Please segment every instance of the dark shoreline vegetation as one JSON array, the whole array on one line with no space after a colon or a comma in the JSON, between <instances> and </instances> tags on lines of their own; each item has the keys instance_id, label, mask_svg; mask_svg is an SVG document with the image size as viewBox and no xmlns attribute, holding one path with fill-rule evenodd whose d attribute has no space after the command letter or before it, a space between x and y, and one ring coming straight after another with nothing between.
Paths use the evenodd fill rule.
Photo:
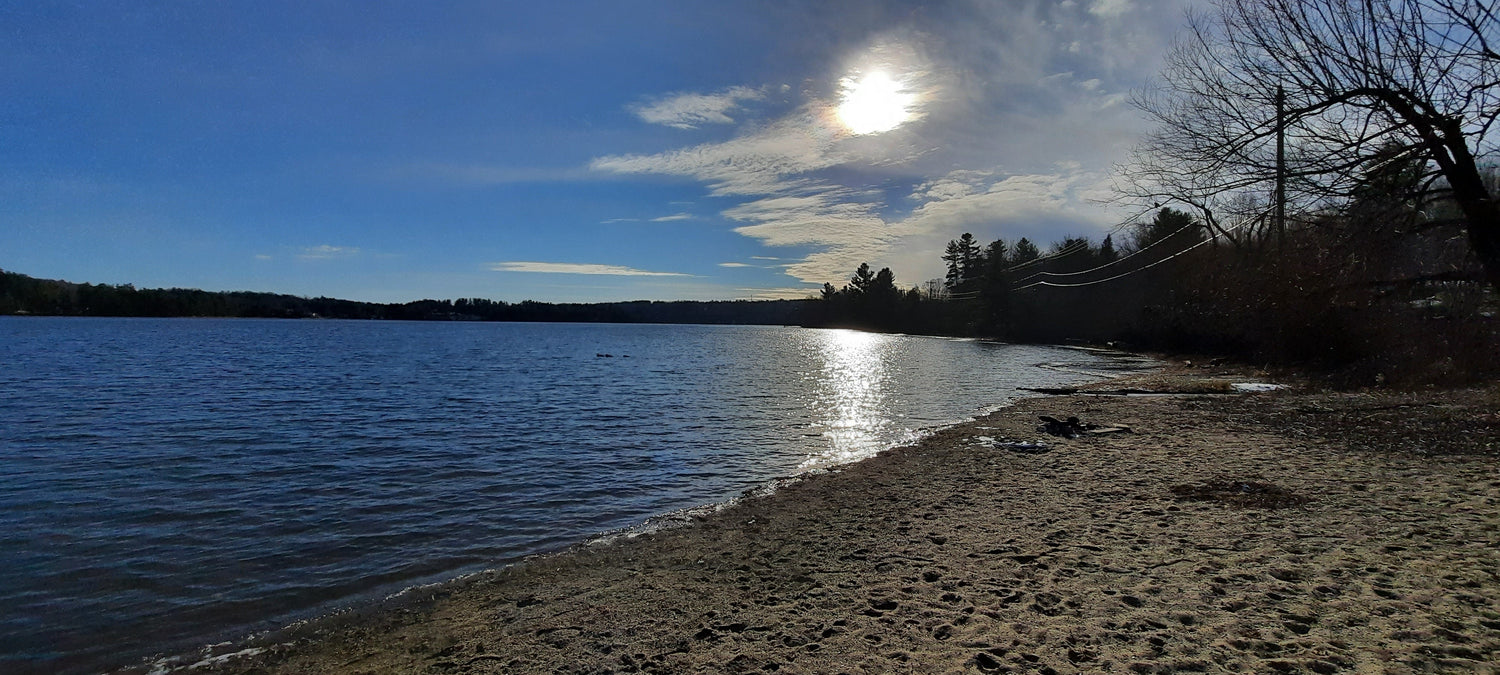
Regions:
<instances>
[{"instance_id":1,"label":"dark shoreline vegetation","mask_svg":"<svg viewBox=\"0 0 1500 675\"><path fill-rule=\"evenodd\" d=\"M84 284L35 278L0 269L0 315L124 317L196 317L375 320L654 323L744 325L798 325L809 300L725 301L638 301L603 303L551 303L528 301L513 303L477 298L450 300L421 300L404 303L380 303L246 291L215 292L192 289L138 289L131 285Z\"/></svg>"},{"instance_id":2,"label":"dark shoreline vegetation","mask_svg":"<svg viewBox=\"0 0 1500 675\"><path fill-rule=\"evenodd\" d=\"M1283 233L1264 220L1224 230L1173 208L1159 208L1152 219L1123 224L1099 243L1071 236L1043 251L1024 237L1010 245L999 239L983 247L969 233L947 245L947 279L930 281L923 287L900 291L889 269L873 272L864 264L840 289L826 284L811 324L914 333L995 337L1017 342L1110 344L1128 349L1226 357L1260 366L1296 369L1339 387L1391 384L1401 386L1455 385L1500 377L1500 302L1464 236L1462 218L1444 216L1441 205L1421 212L1409 201L1374 189L1342 210L1289 220ZM1113 234L1122 233L1126 243L1117 247Z\"/></svg>"}]
</instances>

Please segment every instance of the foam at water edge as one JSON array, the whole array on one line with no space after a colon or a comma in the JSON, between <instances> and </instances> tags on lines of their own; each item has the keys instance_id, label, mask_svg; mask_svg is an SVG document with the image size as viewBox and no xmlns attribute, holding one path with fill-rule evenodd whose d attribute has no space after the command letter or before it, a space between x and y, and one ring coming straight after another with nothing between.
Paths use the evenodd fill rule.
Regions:
<instances>
[{"instance_id":1,"label":"foam at water edge","mask_svg":"<svg viewBox=\"0 0 1500 675\"><path fill-rule=\"evenodd\" d=\"M201 651L201 659L191 664L181 664L189 657L185 656L164 657L150 663L151 668L146 675L166 675L174 671L186 669L191 670L224 664L233 659L251 656L264 652L268 648L262 647L256 647L241 649L237 651L214 655L212 651L216 648L223 648L234 643L224 642L204 647Z\"/></svg>"},{"instance_id":2,"label":"foam at water edge","mask_svg":"<svg viewBox=\"0 0 1500 675\"><path fill-rule=\"evenodd\" d=\"M495 571L492 569L486 569L463 574L442 580L410 586L384 596L383 600L388 601L398 599L410 593L440 587L489 573Z\"/></svg>"}]
</instances>

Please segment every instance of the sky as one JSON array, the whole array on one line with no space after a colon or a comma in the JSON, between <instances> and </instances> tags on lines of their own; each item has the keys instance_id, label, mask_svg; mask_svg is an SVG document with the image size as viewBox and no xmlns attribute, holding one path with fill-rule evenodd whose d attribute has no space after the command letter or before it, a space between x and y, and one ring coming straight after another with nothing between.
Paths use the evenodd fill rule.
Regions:
<instances>
[{"instance_id":1,"label":"sky","mask_svg":"<svg viewBox=\"0 0 1500 675\"><path fill-rule=\"evenodd\" d=\"M1130 214L1109 203L1114 169L1149 126L1129 98L1157 74L1193 0L720 1L434 2L231 1L219 2L55 2L0 0L0 270L79 282L275 292L382 302L469 297L557 302L808 297L826 282L842 285L860 263L891 268L904 288L943 276L942 247L967 231L983 242L1027 237L1044 247L1069 235L1099 239Z\"/></svg>"}]
</instances>

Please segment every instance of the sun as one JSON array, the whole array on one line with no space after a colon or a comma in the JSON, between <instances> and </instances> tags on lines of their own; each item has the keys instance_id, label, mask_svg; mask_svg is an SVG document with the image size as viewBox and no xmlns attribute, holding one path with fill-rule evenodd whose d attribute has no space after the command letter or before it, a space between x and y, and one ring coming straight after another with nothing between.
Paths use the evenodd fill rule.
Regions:
<instances>
[{"instance_id":1,"label":"sun","mask_svg":"<svg viewBox=\"0 0 1500 675\"><path fill-rule=\"evenodd\" d=\"M912 108L917 99L916 95L905 90L902 83L883 71L867 72L857 79L853 76L842 79L841 101L837 109L837 116L841 123L853 133L859 135L879 133L889 131L912 119L915 115Z\"/></svg>"}]
</instances>

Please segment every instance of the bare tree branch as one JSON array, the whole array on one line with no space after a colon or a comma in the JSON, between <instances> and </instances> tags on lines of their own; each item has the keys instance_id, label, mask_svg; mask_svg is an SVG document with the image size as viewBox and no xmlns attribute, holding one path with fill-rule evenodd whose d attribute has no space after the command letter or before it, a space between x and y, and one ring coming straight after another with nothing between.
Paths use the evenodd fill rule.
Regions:
<instances>
[{"instance_id":1,"label":"bare tree branch","mask_svg":"<svg viewBox=\"0 0 1500 675\"><path fill-rule=\"evenodd\" d=\"M1488 0L1217 0L1211 12L1190 14L1188 27L1173 47L1159 81L1135 97L1135 104L1157 124L1124 167L1118 185L1123 200L1141 209L1166 201L1191 205L1214 228L1209 216L1239 194L1268 195L1279 171L1285 177L1288 209L1307 213L1344 207L1379 174L1398 166L1427 166L1411 179L1412 189L1439 190L1462 214L1471 247L1485 269L1490 284L1500 291L1500 212L1494 194L1481 175L1481 158L1495 147L1490 135L1500 111L1500 15ZM1275 141L1279 130L1285 130L1286 167L1276 164ZM1283 127L1276 123L1276 93L1279 86L1287 91ZM1411 198L1417 204L1432 201L1435 193Z\"/></svg>"}]
</instances>

